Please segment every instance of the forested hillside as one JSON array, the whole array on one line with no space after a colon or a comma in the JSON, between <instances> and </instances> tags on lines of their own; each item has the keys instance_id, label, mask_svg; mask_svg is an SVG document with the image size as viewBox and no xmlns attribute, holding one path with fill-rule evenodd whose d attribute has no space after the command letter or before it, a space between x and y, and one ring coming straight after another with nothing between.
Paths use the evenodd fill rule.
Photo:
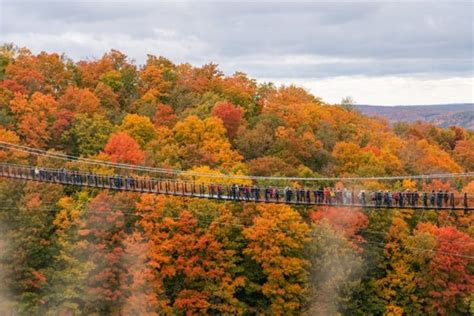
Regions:
<instances>
[{"instance_id":1,"label":"forested hillside","mask_svg":"<svg viewBox=\"0 0 474 316\"><path fill-rule=\"evenodd\" d=\"M392 122L410 122L423 121L431 123L437 126L446 128L453 125L457 125L467 129L474 130L474 103L461 103L459 104L420 105L418 106L409 105L399 106L386 106L364 105L357 105L356 107L364 114L371 116L381 116Z\"/></svg>"},{"instance_id":2,"label":"forested hillside","mask_svg":"<svg viewBox=\"0 0 474 316\"><path fill-rule=\"evenodd\" d=\"M460 211L359 209L223 202L81 188L2 179L0 189L0 314L32 315L165 315L219 314L396 315L464 315L474 311L474 215ZM73 60L57 53L34 53L5 44L0 54L0 140L65 154L115 162L216 173L271 176L386 176L474 171L474 134L460 127L439 128L427 123L403 123L391 128L386 120L369 118L345 106L328 104L299 87L258 84L243 73L224 75L214 63L197 67L150 55L144 65L137 65L115 49L94 60ZM449 181L385 181L305 183L277 183L273 185L360 187L385 190L445 190L474 193L474 179L459 178ZM0 162L68 168L113 173L112 168L90 166L0 149Z\"/></svg>"}]
</instances>

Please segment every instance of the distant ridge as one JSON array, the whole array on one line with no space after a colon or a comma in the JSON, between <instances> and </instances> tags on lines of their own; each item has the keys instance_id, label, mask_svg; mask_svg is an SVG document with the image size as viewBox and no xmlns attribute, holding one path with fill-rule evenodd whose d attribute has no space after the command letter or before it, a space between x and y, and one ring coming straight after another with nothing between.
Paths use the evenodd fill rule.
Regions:
<instances>
[{"instance_id":1,"label":"distant ridge","mask_svg":"<svg viewBox=\"0 0 474 316\"><path fill-rule=\"evenodd\" d=\"M355 105L363 114L370 116L380 116L384 117L393 123L403 121L407 122L422 121L429 122L441 127L448 127L452 125L457 125L474 131L474 103L457 103L455 104L416 105L402 105L392 106L370 105Z\"/></svg>"}]
</instances>

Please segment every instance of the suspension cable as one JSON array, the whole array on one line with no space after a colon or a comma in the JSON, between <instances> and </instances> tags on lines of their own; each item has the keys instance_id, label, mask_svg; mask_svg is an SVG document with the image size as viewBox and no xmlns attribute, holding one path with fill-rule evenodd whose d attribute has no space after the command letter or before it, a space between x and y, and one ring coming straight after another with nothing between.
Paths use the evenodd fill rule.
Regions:
<instances>
[{"instance_id":1,"label":"suspension cable","mask_svg":"<svg viewBox=\"0 0 474 316\"><path fill-rule=\"evenodd\" d=\"M178 169L150 167L146 166L112 162L75 156L59 153L54 153L43 150L15 144L3 141L0 141L0 148L22 152L38 156L43 156L51 158L84 163L86 164L123 169L161 174L202 177L225 179L254 180L274 180L297 181L353 181L384 180L425 179L440 179L466 177L474 177L474 172L454 173L426 174L399 176L385 176L363 177L291 177L269 176L240 175L222 174L214 174L202 173Z\"/></svg>"}]
</instances>

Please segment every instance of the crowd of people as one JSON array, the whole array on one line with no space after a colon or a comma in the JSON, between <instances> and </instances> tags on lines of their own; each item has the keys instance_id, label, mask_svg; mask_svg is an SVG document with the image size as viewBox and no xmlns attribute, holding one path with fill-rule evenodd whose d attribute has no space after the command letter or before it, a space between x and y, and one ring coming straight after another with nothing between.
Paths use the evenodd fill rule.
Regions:
<instances>
[{"instance_id":1,"label":"crowd of people","mask_svg":"<svg viewBox=\"0 0 474 316\"><path fill-rule=\"evenodd\" d=\"M266 187L262 188L258 186L234 185L224 188L223 186L211 184L209 187L209 195L219 198L224 194L223 190L229 191L228 197L233 200L252 200L259 201L262 199L267 202L272 201L302 204L353 205L351 204L366 205L374 205L378 207L415 207L420 206L429 207L449 207L454 205L454 193L446 190L442 190L427 192L421 192L408 190L393 192L387 190L383 191L382 190L367 192L364 190L357 191L344 188L321 187L317 189L293 188L287 186L283 189L272 187Z\"/></svg>"},{"instance_id":2,"label":"crowd of people","mask_svg":"<svg viewBox=\"0 0 474 316\"><path fill-rule=\"evenodd\" d=\"M361 190L357 191L346 188L321 187L317 189L295 188L289 187L281 188L269 186L262 187L255 185L235 185L206 184L167 179L155 179L140 177L117 175L100 175L92 173L81 173L64 169L45 169L36 167L19 169L35 180L65 183L68 184L110 188L110 189L185 195L227 200L303 204L342 205L354 205L384 207L426 207L439 208L455 206L454 193L446 190L433 190L429 192L419 192L415 190L408 190L393 192L386 190L370 191ZM466 195L463 202L467 208Z\"/></svg>"}]
</instances>

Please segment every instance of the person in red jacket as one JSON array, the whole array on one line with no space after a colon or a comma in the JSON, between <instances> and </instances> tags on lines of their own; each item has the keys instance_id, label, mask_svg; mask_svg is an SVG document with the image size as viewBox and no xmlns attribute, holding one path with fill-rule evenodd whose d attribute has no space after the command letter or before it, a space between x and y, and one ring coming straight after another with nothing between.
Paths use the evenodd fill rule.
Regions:
<instances>
[{"instance_id":1,"label":"person in red jacket","mask_svg":"<svg viewBox=\"0 0 474 316\"><path fill-rule=\"evenodd\" d=\"M323 191L324 197L324 203L326 204L330 204L330 193L329 188L325 187Z\"/></svg>"}]
</instances>

